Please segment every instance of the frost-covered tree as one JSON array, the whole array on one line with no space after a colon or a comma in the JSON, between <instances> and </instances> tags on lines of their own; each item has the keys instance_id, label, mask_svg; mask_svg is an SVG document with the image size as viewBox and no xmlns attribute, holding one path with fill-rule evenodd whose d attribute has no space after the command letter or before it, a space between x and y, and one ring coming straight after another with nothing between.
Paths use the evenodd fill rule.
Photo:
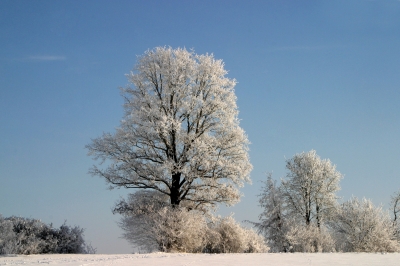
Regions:
<instances>
[{"instance_id":1,"label":"frost-covered tree","mask_svg":"<svg viewBox=\"0 0 400 266\"><path fill-rule=\"evenodd\" d=\"M282 180L282 190L285 203L292 217L298 217L307 225L314 223L319 229L324 219L329 218L337 206L337 199L336 192L340 189L339 182L343 176L336 170L336 166L331 163L329 159L322 159L317 155L315 150L311 150L310 152L297 154L292 158L286 161L286 167L288 171L286 179Z\"/></svg>"},{"instance_id":2,"label":"frost-covered tree","mask_svg":"<svg viewBox=\"0 0 400 266\"><path fill-rule=\"evenodd\" d=\"M286 161L286 167L288 171L286 179L282 179L280 184L273 180L270 173L268 176L259 198L259 202L263 210L259 217L260 222L251 222L267 240L272 252L294 252L298 251L317 252L331 252L333 249L332 239L329 234L329 230L324 226L324 222L333 216L338 205L336 193L339 189L339 182L342 176L331 163L329 160L322 160L313 149L311 152L297 154L292 158Z\"/></svg>"},{"instance_id":3,"label":"frost-covered tree","mask_svg":"<svg viewBox=\"0 0 400 266\"><path fill-rule=\"evenodd\" d=\"M281 189L279 185L277 185L276 180L272 180L272 175L268 173L267 180L264 184L261 194L259 196L259 204L263 209L262 213L259 216L260 222L249 222L257 228L258 232L265 236L267 240L272 252L289 252L289 246L285 235L288 228L285 215L286 215L285 207Z\"/></svg>"},{"instance_id":4,"label":"frost-covered tree","mask_svg":"<svg viewBox=\"0 0 400 266\"><path fill-rule=\"evenodd\" d=\"M249 175L252 168L248 155L248 139L243 129L239 126L238 111L234 89L236 81L226 77L227 73L221 60L214 59L213 55L197 55L192 50L158 47L140 56L133 72L127 75L132 86L122 90L125 101L125 114L120 126L113 134L107 133L96 139L86 146L90 155L97 159L110 162L103 170L95 166L91 170L92 174L106 179L112 187L152 189L168 196L171 205L176 206L185 201L192 202L194 208L207 208L218 203L233 204L239 200L240 194L237 188L250 181Z\"/></svg>"},{"instance_id":5,"label":"frost-covered tree","mask_svg":"<svg viewBox=\"0 0 400 266\"><path fill-rule=\"evenodd\" d=\"M391 201L391 205L393 213L393 218L394 222L398 222L399 218L400 210L400 190L392 195Z\"/></svg>"},{"instance_id":6,"label":"frost-covered tree","mask_svg":"<svg viewBox=\"0 0 400 266\"><path fill-rule=\"evenodd\" d=\"M396 252L400 251L400 245L396 238L396 229L391 220L388 212L383 211L381 207L375 207L370 200L364 199L360 200L356 198L352 198L351 200L342 204L337 213L336 218L330 221L330 226L334 231L337 245L337 249L346 252Z\"/></svg>"},{"instance_id":7,"label":"frost-covered tree","mask_svg":"<svg viewBox=\"0 0 400 266\"><path fill-rule=\"evenodd\" d=\"M399 191L394 194L393 195L391 199L391 206L393 214L393 225L395 226L396 230L396 236L399 242L400 242L400 221L399 217L400 211L400 191Z\"/></svg>"}]
</instances>

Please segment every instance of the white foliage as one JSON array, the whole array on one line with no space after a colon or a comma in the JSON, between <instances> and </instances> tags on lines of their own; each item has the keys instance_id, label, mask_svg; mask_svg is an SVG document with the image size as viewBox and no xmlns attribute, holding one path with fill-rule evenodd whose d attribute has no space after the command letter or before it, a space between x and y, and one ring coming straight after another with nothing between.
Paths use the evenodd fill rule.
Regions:
<instances>
[{"instance_id":1,"label":"white foliage","mask_svg":"<svg viewBox=\"0 0 400 266\"><path fill-rule=\"evenodd\" d=\"M16 244L14 252L16 254L22 254L26 255L43 253L41 251L45 248L46 244L46 240L40 237L41 232L48 227L39 220L33 219L29 219L18 217L11 217L7 219L9 219L13 224L13 230L15 234L16 238Z\"/></svg>"},{"instance_id":2,"label":"white foliage","mask_svg":"<svg viewBox=\"0 0 400 266\"><path fill-rule=\"evenodd\" d=\"M138 246L150 252L156 250L160 250L160 245L157 241L157 231L154 231L156 224L159 220L156 217L161 209L167 206L167 196L155 191L150 191L144 190L142 191L138 191L134 194L130 194L127 201L123 200L118 203L114 209L114 213L118 213L123 216L120 223L121 228L124 230L124 237L135 246Z\"/></svg>"},{"instance_id":3,"label":"white foliage","mask_svg":"<svg viewBox=\"0 0 400 266\"><path fill-rule=\"evenodd\" d=\"M241 226L234 220L232 216L216 219L211 226L211 231L210 233L213 241L209 241L209 252L216 253L256 253L267 252L269 249L264 240L262 236L258 235L254 230L250 229L246 229Z\"/></svg>"},{"instance_id":4,"label":"white foliage","mask_svg":"<svg viewBox=\"0 0 400 266\"><path fill-rule=\"evenodd\" d=\"M237 224L232 217L220 218L215 217L208 213L203 213L197 210L188 208L185 204L173 207L167 202L166 196L158 192L150 191L139 191L129 196L128 202L122 201L118 203L114 211L123 215L120 225L124 232L124 237L135 246L142 248L148 251L183 252L231 253L234 252L266 252L268 249L264 242L263 237L259 235L251 229L246 229Z\"/></svg>"},{"instance_id":5,"label":"white foliage","mask_svg":"<svg viewBox=\"0 0 400 266\"><path fill-rule=\"evenodd\" d=\"M299 217L304 221L305 226L315 222L319 228L324 220L330 217L337 207L337 199L336 192L340 189L339 184L340 179L342 179L342 175L336 170L336 166L331 163L329 159L320 159L315 150L306 153L296 154L293 158L286 161L286 167L289 171L286 179L282 181L282 186L283 194L288 210L292 216Z\"/></svg>"},{"instance_id":6,"label":"white foliage","mask_svg":"<svg viewBox=\"0 0 400 266\"><path fill-rule=\"evenodd\" d=\"M335 232L338 250L341 250L347 252L396 252L400 251L400 245L396 238L396 229L392 222L388 213L383 211L381 207L375 207L370 200L364 199L360 200L356 198L353 198L347 202L343 203L331 225Z\"/></svg>"},{"instance_id":7,"label":"white foliage","mask_svg":"<svg viewBox=\"0 0 400 266\"><path fill-rule=\"evenodd\" d=\"M206 241L207 225L203 215L196 211L188 211L185 209L171 208L165 207L159 211L158 214L155 230L157 242L160 244L162 251L177 252L202 252Z\"/></svg>"},{"instance_id":8,"label":"white foliage","mask_svg":"<svg viewBox=\"0 0 400 266\"><path fill-rule=\"evenodd\" d=\"M12 216L4 219L0 214L0 254L22 254L27 255L31 254L54 253L95 253L95 249L89 245L86 244L83 238L83 229L76 226L72 228L64 224L58 229L56 229L36 219L32 219Z\"/></svg>"},{"instance_id":9,"label":"white foliage","mask_svg":"<svg viewBox=\"0 0 400 266\"><path fill-rule=\"evenodd\" d=\"M17 243L16 236L13 230L13 224L11 221L4 219L0 214L0 255L3 254L12 254L17 253L16 250Z\"/></svg>"},{"instance_id":10,"label":"white foliage","mask_svg":"<svg viewBox=\"0 0 400 266\"><path fill-rule=\"evenodd\" d=\"M262 188L262 192L259 196L259 203L263 210L259 217L260 222L252 222L248 221L256 227L259 233L263 234L268 243L269 247L271 248L271 252L289 252L289 245L285 235L288 229L284 200L281 189L272 178L271 174L268 174L267 179Z\"/></svg>"},{"instance_id":11,"label":"white foliage","mask_svg":"<svg viewBox=\"0 0 400 266\"><path fill-rule=\"evenodd\" d=\"M240 194L237 188L250 181L249 175L252 168L248 155L248 138L239 126L238 111L234 89L236 81L226 77L227 72L222 61L214 59L213 55L197 55L192 50L158 47L140 56L134 71L127 76L133 87L124 89L122 93L126 100L124 107L125 115L115 134L105 134L88 145L89 154L96 159L109 160L110 164L104 170L94 167L91 174L103 177L113 186L121 186L129 188L150 188L167 195L172 205L179 205L182 200L197 203L196 207L213 205L217 203L234 204L239 200Z\"/></svg>"},{"instance_id":12,"label":"white foliage","mask_svg":"<svg viewBox=\"0 0 400 266\"><path fill-rule=\"evenodd\" d=\"M251 222L265 237L272 252L295 252L299 251L308 252L328 252L332 251L334 247L332 239L328 230L324 227L324 223L332 218L338 206L336 193L339 189L339 182L342 176L336 169L328 159L322 160L313 149L310 152L297 154L290 159L286 161L286 167L288 171L286 179L283 179L280 185L273 181L271 175L268 176L260 196L259 202L263 210L260 216L260 223Z\"/></svg>"},{"instance_id":13,"label":"white foliage","mask_svg":"<svg viewBox=\"0 0 400 266\"><path fill-rule=\"evenodd\" d=\"M285 235L285 240L289 243L290 247L289 248L290 252L335 252L335 243L327 229L324 227L317 228L319 227L312 225L305 226L300 223L293 221L291 221L287 231Z\"/></svg>"},{"instance_id":14,"label":"white foliage","mask_svg":"<svg viewBox=\"0 0 400 266\"><path fill-rule=\"evenodd\" d=\"M399 217L400 211L400 191L399 191L394 194L393 195L391 199L391 206L393 214L393 225L395 226L396 230L396 236L398 241L400 242L400 221Z\"/></svg>"},{"instance_id":15,"label":"white foliage","mask_svg":"<svg viewBox=\"0 0 400 266\"><path fill-rule=\"evenodd\" d=\"M124 232L124 237L134 245L143 248L147 251L190 252L201 252L205 242L205 237L207 230L207 226L205 218L203 214L195 210L189 212L186 207L177 208L179 207L172 208L165 195L155 191L138 191L134 194L129 195L128 202L122 201L118 203L114 211L123 215L120 225Z\"/></svg>"}]
</instances>

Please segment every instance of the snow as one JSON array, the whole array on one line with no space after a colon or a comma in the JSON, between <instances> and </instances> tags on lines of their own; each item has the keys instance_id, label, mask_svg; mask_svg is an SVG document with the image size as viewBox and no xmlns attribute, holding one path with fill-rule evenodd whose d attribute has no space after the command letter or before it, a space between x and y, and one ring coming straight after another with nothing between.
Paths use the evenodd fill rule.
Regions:
<instances>
[{"instance_id":1,"label":"snow","mask_svg":"<svg viewBox=\"0 0 400 266\"><path fill-rule=\"evenodd\" d=\"M35 255L21 256L0 256L0 265L25 265L29 266L44 265L57 265L61 266L84 265L118 265L122 266L129 265L139 265L143 266L150 265L171 265L175 266L186 265L190 265L194 266L199 265L215 266L228 265L296 265L300 266L319 265L333 266L342 265L383 265L387 266L394 265L399 265L400 257L400 253L275 253L241 254L199 254L177 253L152 253L150 254L111 254L107 255L103 254L86 255L80 254Z\"/></svg>"}]
</instances>

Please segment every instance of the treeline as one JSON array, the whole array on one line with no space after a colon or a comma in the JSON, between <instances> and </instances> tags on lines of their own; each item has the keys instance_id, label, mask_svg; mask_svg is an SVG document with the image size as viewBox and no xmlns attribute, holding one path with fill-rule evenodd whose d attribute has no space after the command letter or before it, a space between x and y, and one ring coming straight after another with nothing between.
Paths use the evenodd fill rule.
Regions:
<instances>
[{"instance_id":1,"label":"treeline","mask_svg":"<svg viewBox=\"0 0 400 266\"><path fill-rule=\"evenodd\" d=\"M306 153L296 154L293 158L286 161L287 175L278 183L269 175L260 196L260 205L264 209L260 216L260 222L253 223L266 240L272 252L400 252L400 229L398 221L400 194L393 195L392 202L393 219L383 208L374 206L370 200L353 198L346 202L339 204L336 193L339 189L339 182L343 176L336 169L329 160L321 160L314 150Z\"/></svg>"},{"instance_id":2,"label":"treeline","mask_svg":"<svg viewBox=\"0 0 400 266\"><path fill-rule=\"evenodd\" d=\"M217 253L284 252L400 252L400 227L397 217L399 212L400 192L392 197L393 218L381 207L374 206L370 200L353 198L341 204L337 195L340 188L339 184L343 176L328 159L321 159L313 150L295 155L286 161L287 176L279 182L268 175L259 200L262 210L259 222L250 222L259 232L242 227L231 217L215 217L211 208L200 208L195 203L186 201L177 206L170 205L168 196L156 191L140 190L129 196L127 201L122 200L114 207L114 212L122 215L120 225L124 232L124 237L135 246L148 251Z\"/></svg>"},{"instance_id":3,"label":"treeline","mask_svg":"<svg viewBox=\"0 0 400 266\"><path fill-rule=\"evenodd\" d=\"M84 229L77 226L72 227L65 224L65 223L58 228L53 228L51 224L50 225L46 224L39 220L12 216L12 217L5 218L0 215L0 254L22 254L27 255L32 254L55 253L95 253L95 249L90 244L86 244L84 238Z\"/></svg>"}]
</instances>

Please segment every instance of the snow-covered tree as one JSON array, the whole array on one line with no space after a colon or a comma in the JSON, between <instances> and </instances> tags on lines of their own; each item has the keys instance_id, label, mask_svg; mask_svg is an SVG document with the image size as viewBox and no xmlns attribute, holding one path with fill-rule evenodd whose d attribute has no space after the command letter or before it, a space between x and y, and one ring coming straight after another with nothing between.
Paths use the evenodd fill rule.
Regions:
<instances>
[{"instance_id":1,"label":"snow-covered tree","mask_svg":"<svg viewBox=\"0 0 400 266\"><path fill-rule=\"evenodd\" d=\"M310 152L297 154L292 158L286 161L286 167L289 171L287 174L286 179L282 180L282 190L285 203L291 215L298 217L303 221L305 225L309 225L313 222L319 229L324 219L329 218L337 206L337 199L336 192L340 189L339 182L343 176L336 170L336 166L331 163L329 159L322 160L317 154L315 150L311 150Z\"/></svg>"},{"instance_id":2,"label":"snow-covered tree","mask_svg":"<svg viewBox=\"0 0 400 266\"><path fill-rule=\"evenodd\" d=\"M336 218L329 222L329 223L335 233L337 249L346 252L396 252L400 251L400 245L396 238L396 229L391 220L388 212L383 211L381 207L375 207L370 200L364 199L360 200L354 197L347 202L343 203L337 213Z\"/></svg>"},{"instance_id":3,"label":"snow-covered tree","mask_svg":"<svg viewBox=\"0 0 400 266\"><path fill-rule=\"evenodd\" d=\"M400 191L398 192L396 192L392 197L392 208L394 216L394 221L397 221L399 217L398 218L400 211Z\"/></svg>"},{"instance_id":4,"label":"snow-covered tree","mask_svg":"<svg viewBox=\"0 0 400 266\"><path fill-rule=\"evenodd\" d=\"M226 77L227 73L221 60L214 59L213 55L199 55L185 49L174 49L167 47L158 47L140 56L134 71L126 75L133 86L122 90L125 101L125 114L120 126L113 134L107 133L96 139L86 146L91 156L102 161L110 161L104 169L93 166L91 173L104 178L114 187L152 189L168 196L171 205L176 206L185 201L192 202L195 209L207 208L218 203L230 205L236 203L240 196L238 188L246 182L250 182L249 175L252 168L248 155L248 139L243 129L239 126L238 111L234 89L236 81Z\"/></svg>"},{"instance_id":5,"label":"snow-covered tree","mask_svg":"<svg viewBox=\"0 0 400 266\"><path fill-rule=\"evenodd\" d=\"M284 202L281 189L279 185L277 185L276 180L273 180L271 174L268 174L267 179L264 184L261 194L259 196L259 203L263 210L259 216L260 222L254 222L248 221L256 227L259 233L261 233L267 240L272 252L289 252L289 246L285 236L287 229L286 219L285 214L286 214Z\"/></svg>"},{"instance_id":6,"label":"snow-covered tree","mask_svg":"<svg viewBox=\"0 0 400 266\"><path fill-rule=\"evenodd\" d=\"M400 221L399 217L400 213L400 191L398 191L392 196L391 201L391 206L393 214L393 225L395 226L396 230L396 236L399 242L400 242Z\"/></svg>"},{"instance_id":7,"label":"snow-covered tree","mask_svg":"<svg viewBox=\"0 0 400 266\"><path fill-rule=\"evenodd\" d=\"M286 167L288 171L286 179L282 179L280 185L275 182L269 174L260 195L259 202L264 211L259 215L260 222L251 222L265 237L272 252L292 252L299 251L316 252L320 251L325 252L329 252L333 250L332 238L330 237L328 228L324 227L324 221L331 218L338 206L336 193L339 189L339 182L342 176L331 163L329 160L322 160L313 149L311 152L297 154L292 158L286 161Z\"/></svg>"}]
</instances>

